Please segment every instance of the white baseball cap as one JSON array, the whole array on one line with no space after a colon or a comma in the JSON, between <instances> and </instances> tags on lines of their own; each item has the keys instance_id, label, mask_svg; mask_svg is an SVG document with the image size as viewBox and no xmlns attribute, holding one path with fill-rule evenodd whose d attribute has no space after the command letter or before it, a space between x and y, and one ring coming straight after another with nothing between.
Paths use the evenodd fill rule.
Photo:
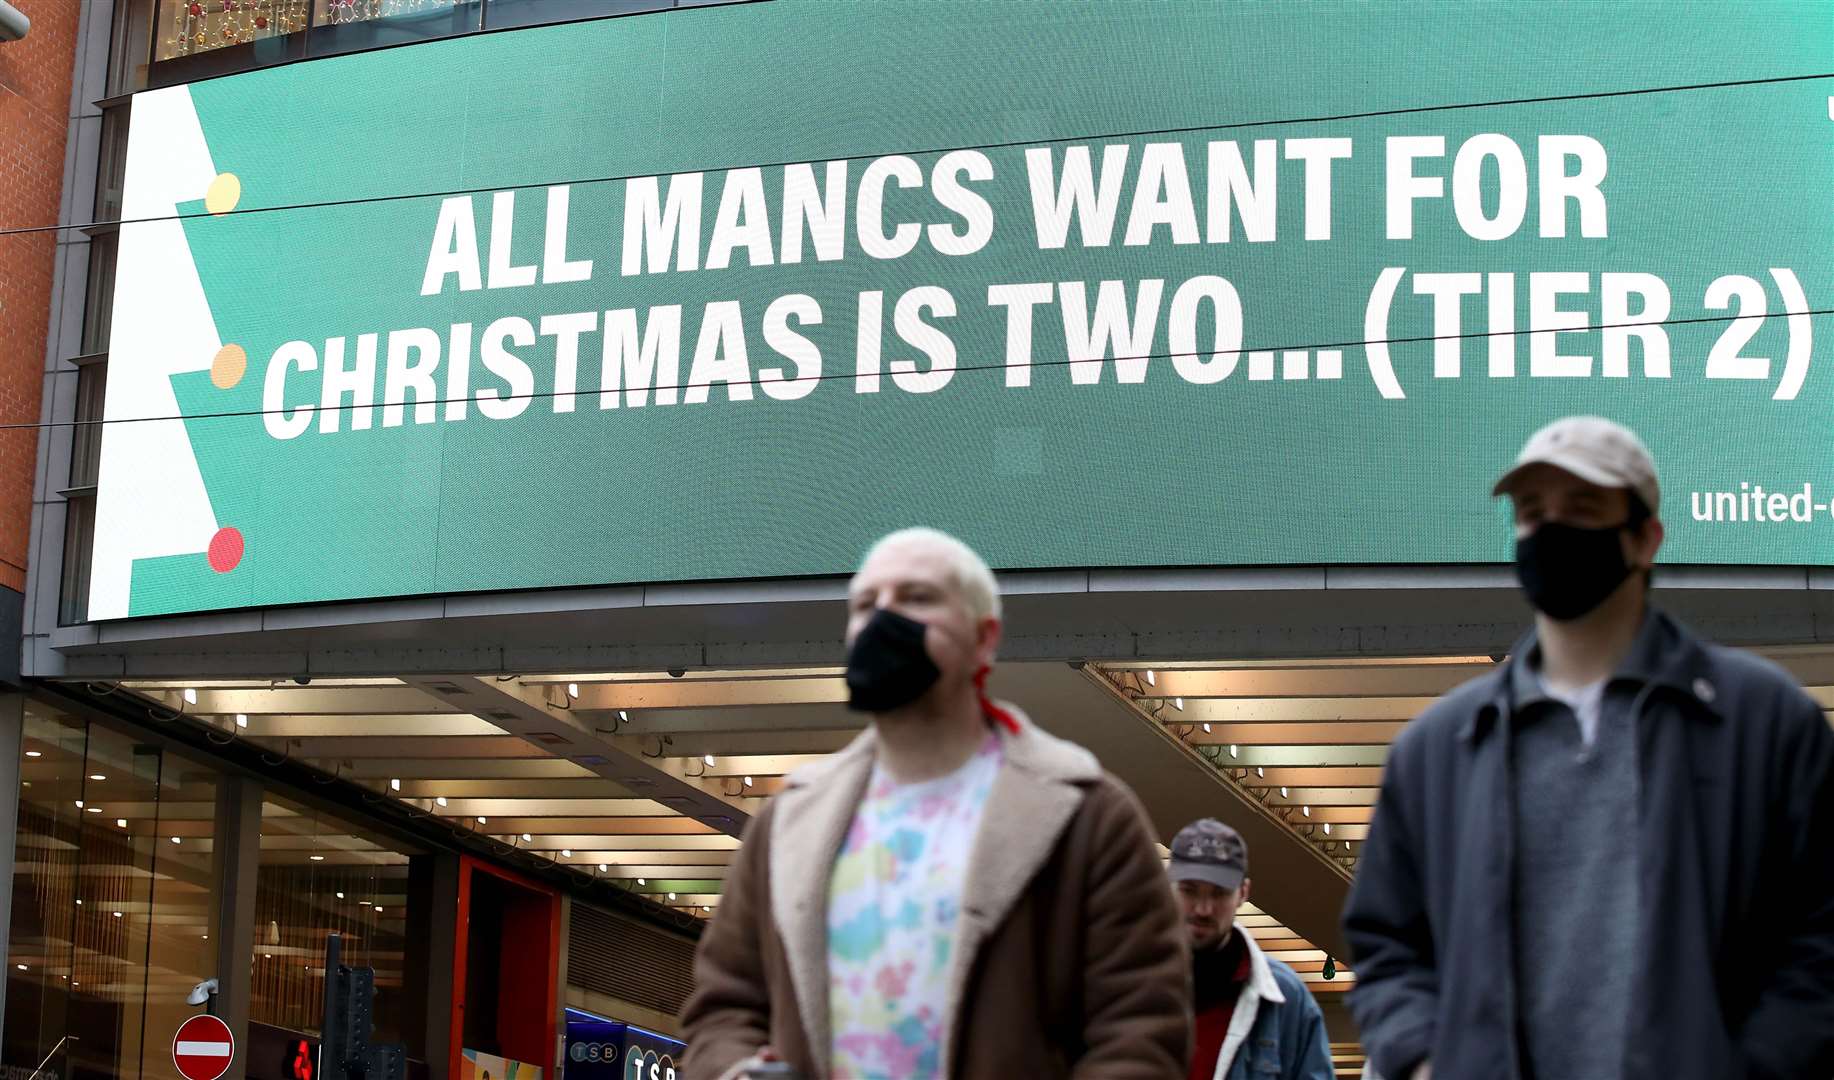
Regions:
<instances>
[{"instance_id":1,"label":"white baseball cap","mask_svg":"<svg viewBox=\"0 0 1834 1080\"><path fill-rule=\"evenodd\" d=\"M1604 487L1626 489L1636 494L1652 514L1660 513L1660 488L1654 462L1645 445L1633 431L1612 421L1596 416L1571 416L1552 422L1532 435L1509 470L1496 483L1492 495L1508 495L1523 471L1540 463L1559 468L1590 483Z\"/></svg>"}]
</instances>

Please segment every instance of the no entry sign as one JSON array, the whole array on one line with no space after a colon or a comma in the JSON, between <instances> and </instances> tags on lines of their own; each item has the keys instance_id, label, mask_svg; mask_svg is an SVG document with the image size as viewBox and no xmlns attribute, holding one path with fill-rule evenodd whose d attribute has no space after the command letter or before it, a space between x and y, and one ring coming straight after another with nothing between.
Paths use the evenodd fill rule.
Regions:
<instances>
[{"instance_id":1,"label":"no entry sign","mask_svg":"<svg viewBox=\"0 0 1834 1080\"><path fill-rule=\"evenodd\" d=\"M177 1071L187 1080L218 1080L227 1072L234 1057L235 1045L231 1031L218 1017L197 1014L180 1025L174 1038L173 1055Z\"/></svg>"}]
</instances>

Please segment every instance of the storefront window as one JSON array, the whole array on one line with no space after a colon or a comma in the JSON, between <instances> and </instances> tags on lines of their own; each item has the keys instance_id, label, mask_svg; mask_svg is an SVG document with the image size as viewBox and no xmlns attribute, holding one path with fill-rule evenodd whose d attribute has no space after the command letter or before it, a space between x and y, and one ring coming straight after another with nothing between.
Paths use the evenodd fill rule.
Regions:
<instances>
[{"instance_id":1,"label":"storefront window","mask_svg":"<svg viewBox=\"0 0 1834 1080\"><path fill-rule=\"evenodd\" d=\"M319 1032L323 1011L325 941L330 932L341 934L343 963L375 970L375 1039L380 1042L404 1042L403 1023L412 995L404 982L410 920L427 914L411 911L412 873L420 852L303 805L270 795L263 803L255 917L251 1019L308 1035Z\"/></svg>"},{"instance_id":2,"label":"storefront window","mask_svg":"<svg viewBox=\"0 0 1834 1080\"><path fill-rule=\"evenodd\" d=\"M157 20L158 36L157 60L170 60L235 45L242 45L301 32L307 28L308 0L160 0Z\"/></svg>"},{"instance_id":3,"label":"storefront window","mask_svg":"<svg viewBox=\"0 0 1834 1080\"><path fill-rule=\"evenodd\" d=\"M54 1078L174 1077L169 1042L179 1020L195 1010L183 1003L189 988L214 973L209 933L216 778L207 768L125 734L30 703L26 709L6 1007L3 1063Z\"/></svg>"},{"instance_id":4,"label":"storefront window","mask_svg":"<svg viewBox=\"0 0 1834 1080\"><path fill-rule=\"evenodd\" d=\"M158 61L176 60L234 46L250 46L312 30L314 40L311 52L322 54L460 34L479 29L478 0L160 0L157 21L159 36ZM280 59L283 53L277 51L264 62ZM257 56L248 66L256 66L264 60Z\"/></svg>"}]
</instances>

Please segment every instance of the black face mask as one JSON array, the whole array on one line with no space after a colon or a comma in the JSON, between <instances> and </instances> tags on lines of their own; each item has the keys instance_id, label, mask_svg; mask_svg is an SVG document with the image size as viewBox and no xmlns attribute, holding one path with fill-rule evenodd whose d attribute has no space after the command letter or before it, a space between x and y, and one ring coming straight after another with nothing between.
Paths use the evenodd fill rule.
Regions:
<instances>
[{"instance_id":1,"label":"black face mask","mask_svg":"<svg viewBox=\"0 0 1834 1080\"><path fill-rule=\"evenodd\" d=\"M1620 536L1625 527L1585 528L1549 521L1516 542L1517 576L1532 606L1557 621L1570 621L1593 611L1627 579L1632 571L1624 556Z\"/></svg>"},{"instance_id":2,"label":"black face mask","mask_svg":"<svg viewBox=\"0 0 1834 1080\"><path fill-rule=\"evenodd\" d=\"M874 613L849 650L846 671L850 709L876 713L892 711L916 701L938 681L941 673L925 649L926 624L881 608Z\"/></svg>"}]
</instances>

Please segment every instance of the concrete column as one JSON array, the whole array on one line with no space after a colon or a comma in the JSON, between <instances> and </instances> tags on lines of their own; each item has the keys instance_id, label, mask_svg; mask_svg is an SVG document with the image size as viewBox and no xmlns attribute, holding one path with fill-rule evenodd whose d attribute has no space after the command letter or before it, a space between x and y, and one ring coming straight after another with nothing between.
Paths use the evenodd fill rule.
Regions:
<instances>
[{"instance_id":1,"label":"concrete column","mask_svg":"<svg viewBox=\"0 0 1834 1080\"><path fill-rule=\"evenodd\" d=\"M255 909L260 848L262 786L255 780L226 776L219 781L217 794L212 939L217 943L215 972L220 988L215 1010L235 1035L239 1052L224 1080L244 1080L247 1070L249 1007L252 991L252 964L255 930Z\"/></svg>"}]
</instances>

